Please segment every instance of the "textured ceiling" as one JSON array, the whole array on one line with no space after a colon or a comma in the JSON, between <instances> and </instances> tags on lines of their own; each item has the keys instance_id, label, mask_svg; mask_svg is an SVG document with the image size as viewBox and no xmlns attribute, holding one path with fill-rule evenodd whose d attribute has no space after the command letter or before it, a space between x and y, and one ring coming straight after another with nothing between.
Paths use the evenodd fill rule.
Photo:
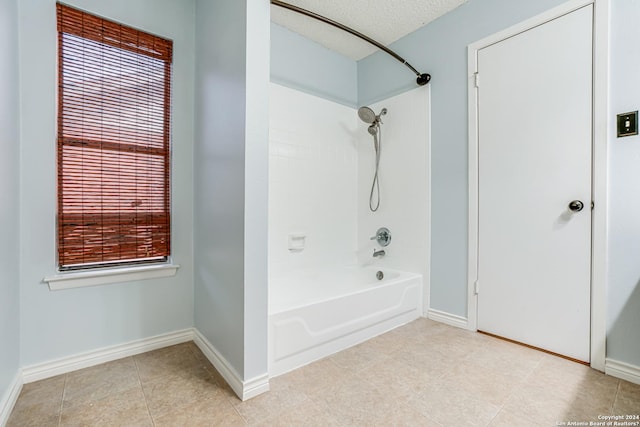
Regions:
<instances>
[{"instance_id":1,"label":"textured ceiling","mask_svg":"<svg viewBox=\"0 0 640 427\"><path fill-rule=\"evenodd\" d=\"M354 29L368 36L386 46L461 5L468 0L283 0L289 3L317 13ZM271 5L271 21L317 42L330 49L355 60L361 59L375 52L376 48L352 35L327 24L277 6Z\"/></svg>"}]
</instances>

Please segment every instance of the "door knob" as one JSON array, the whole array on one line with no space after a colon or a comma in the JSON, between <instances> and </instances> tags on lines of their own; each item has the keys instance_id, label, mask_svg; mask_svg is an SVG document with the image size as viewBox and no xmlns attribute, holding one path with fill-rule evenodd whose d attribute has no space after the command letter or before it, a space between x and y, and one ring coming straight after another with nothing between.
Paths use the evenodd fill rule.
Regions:
<instances>
[{"instance_id":1,"label":"door knob","mask_svg":"<svg viewBox=\"0 0 640 427\"><path fill-rule=\"evenodd\" d=\"M574 212L578 212L582 210L584 207L584 203L579 200L574 200L569 203L569 209Z\"/></svg>"}]
</instances>

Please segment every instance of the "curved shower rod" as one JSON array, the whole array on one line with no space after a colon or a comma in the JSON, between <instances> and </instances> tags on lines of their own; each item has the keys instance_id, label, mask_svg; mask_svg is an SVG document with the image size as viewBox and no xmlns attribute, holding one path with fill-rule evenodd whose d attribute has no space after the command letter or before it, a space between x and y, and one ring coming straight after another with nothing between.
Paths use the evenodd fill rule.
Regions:
<instances>
[{"instance_id":1,"label":"curved shower rod","mask_svg":"<svg viewBox=\"0 0 640 427\"><path fill-rule=\"evenodd\" d=\"M410 64L403 58L392 50L367 36L351 28L309 10L278 0L270 0L271 4L299 13L328 24L347 32L375 46L386 53L390 55L403 64L408 68L417 76L416 83L421 86L427 84L431 79L431 75L426 73L420 73Z\"/></svg>"}]
</instances>

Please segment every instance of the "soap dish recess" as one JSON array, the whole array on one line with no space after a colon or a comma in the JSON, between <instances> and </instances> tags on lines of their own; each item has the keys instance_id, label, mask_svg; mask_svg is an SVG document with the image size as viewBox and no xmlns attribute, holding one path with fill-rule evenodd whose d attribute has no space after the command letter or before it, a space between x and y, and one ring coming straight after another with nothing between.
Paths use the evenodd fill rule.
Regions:
<instances>
[{"instance_id":1,"label":"soap dish recess","mask_svg":"<svg viewBox=\"0 0 640 427\"><path fill-rule=\"evenodd\" d=\"M304 250L306 242L306 234L288 234L288 247L289 251L294 252L299 252Z\"/></svg>"}]
</instances>

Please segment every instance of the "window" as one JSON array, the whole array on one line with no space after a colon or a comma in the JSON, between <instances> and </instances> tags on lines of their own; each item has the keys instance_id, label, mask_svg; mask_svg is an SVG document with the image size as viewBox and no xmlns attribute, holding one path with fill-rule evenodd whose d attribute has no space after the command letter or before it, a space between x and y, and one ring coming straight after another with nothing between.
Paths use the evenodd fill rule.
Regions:
<instances>
[{"instance_id":1,"label":"window","mask_svg":"<svg viewBox=\"0 0 640 427\"><path fill-rule=\"evenodd\" d=\"M166 261L170 254L170 113L172 42L58 3L57 7L58 41L58 132L57 138L58 198L57 235L59 269L65 270Z\"/></svg>"}]
</instances>

